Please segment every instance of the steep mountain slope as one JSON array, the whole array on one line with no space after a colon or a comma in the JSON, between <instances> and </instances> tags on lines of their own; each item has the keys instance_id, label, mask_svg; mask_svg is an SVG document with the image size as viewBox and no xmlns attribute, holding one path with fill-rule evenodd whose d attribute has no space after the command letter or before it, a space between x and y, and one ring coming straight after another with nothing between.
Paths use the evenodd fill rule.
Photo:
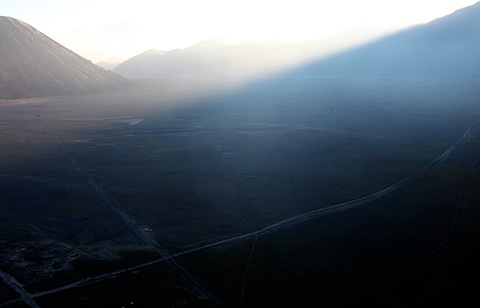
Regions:
<instances>
[{"instance_id":1,"label":"steep mountain slope","mask_svg":"<svg viewBox=\"0 0 480 308\"><path fill-rule=\"evenodd\" d=\"M103 69L97 66L64 47L24 22L10 17L0 17L0 97L5 99L76 94L80 94L115 89L129 84L128 80L123 77Z\"/></svg>"},{"instance_id":2,"label":"steep mountain slope","mask_svg":"<svg viewBox=\"0 0 480 308\"><path fill-rule=\"evenodd\" d=\"M336 55L329 58L306 64L298 69L287 72L287 74L302 75L372 75L435 76L480 77L480 2L474 5L459 10L445 17L437 19L429 23L417 26L354 49Z\"/></svg>"}]
</instances>

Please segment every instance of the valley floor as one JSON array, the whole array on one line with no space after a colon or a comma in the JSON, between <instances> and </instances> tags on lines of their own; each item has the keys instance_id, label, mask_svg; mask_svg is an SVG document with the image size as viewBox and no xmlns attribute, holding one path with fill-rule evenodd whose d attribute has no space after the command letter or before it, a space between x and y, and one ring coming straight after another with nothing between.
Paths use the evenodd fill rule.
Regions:
<instances>
[{"instance_id":1,"label":"valley floor","mask_svg":"<svg viewBox=\"0 0 480 308\"><path fill-rule=\"evenodd\" d=\"M475 80L340 78L274 78L236 86L229 80L162 80L141 82L125 90L102 94L0 102L0 307L68 307L187 306L196 307L309 306L350 307L366 305L409 307L413 303L442 303L475 296L471 278L479 274L480 202L480 95Z\"/></svg>"}]
</instances>

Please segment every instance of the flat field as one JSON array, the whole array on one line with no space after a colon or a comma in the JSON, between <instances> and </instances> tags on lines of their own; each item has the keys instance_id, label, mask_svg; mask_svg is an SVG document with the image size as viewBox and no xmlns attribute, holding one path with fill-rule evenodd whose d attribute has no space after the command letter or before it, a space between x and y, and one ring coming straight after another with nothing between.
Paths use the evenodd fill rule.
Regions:
<instances>
[{"instance_id":1,"label":"flat field","mask_svg":"<svg viewBox=\"0 0 480 308\"><path fill-rule=\"evenodd\" d=\"M480 240L480 92L477 80L406 78L271 78L239 86L228 80L160 80L139 82L125 90L103 94L0 102L0 296L0 307L170 307L315 306L340 307L365 305L394 306L440 303L476 296L470 278L479 274Z\"/></svg>"}]
</instances>

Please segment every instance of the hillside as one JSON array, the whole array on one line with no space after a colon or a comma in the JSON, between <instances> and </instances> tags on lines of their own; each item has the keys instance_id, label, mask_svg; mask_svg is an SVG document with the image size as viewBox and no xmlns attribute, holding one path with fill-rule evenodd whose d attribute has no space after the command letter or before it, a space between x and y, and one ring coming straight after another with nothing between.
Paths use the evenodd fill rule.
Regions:
<instances>
[{"instance_id":1,"label":"hillside","mask_svg":"<svg viewBox=\"0 0 480 308\"><path fill-rule=\"evenodd\" d=\"M322 75L357 75L361 76L378 75L446 77L480 77L480 2L472 6L461 9L449 15L426 24L419 25L378 40L372 43L340 53L329 58L316 61L306 64L299 68L285 73L291 75L317 76Z\"/></svg>"},{"instance_id":2,"label":"hillside","mask_svg":"<svg viewBox=\"0 0 480 308\"><path fill-rule=\"evenodd\" d=\"M0 17L0 99L39 97L75 94L80 94L110 90L128 85L129 81L123 77L101 68L64 47L29 25L19 20L8 17Z\"/></svg>"}]
</instances>

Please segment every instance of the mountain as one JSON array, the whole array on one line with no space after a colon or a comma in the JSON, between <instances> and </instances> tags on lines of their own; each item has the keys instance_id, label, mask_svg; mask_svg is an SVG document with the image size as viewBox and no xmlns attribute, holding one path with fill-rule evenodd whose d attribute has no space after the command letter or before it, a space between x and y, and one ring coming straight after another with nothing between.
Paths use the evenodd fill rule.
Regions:
<instances>
[{"instance_id":1,"label":"mountain","mask_svg":"<svg viewBox=\"0 0 480 308\"><path fill-rule=\"evenodd\" d=\"M185 49L177 49L168 51L150 50L126 60L115 68L114 72L130 78L143 78L198 77L231 77L242 78L270 73L279 69L291 67L320 55L326 55L345 47L347 44L335 38L292 43L277 41L258 42L254 41L235 44L231 44L219 39L203 41Z\"/></svg>"},{"instance_id":2,"label":"mountain","mask_svg":"<svg viewBox=\"0 0 480 308\"><path fill-rule=\"evenodd\" d=\"M220 40L205 41L185 49L167 51L149 50L122 63L115 68L114 72L130 78L213 77L231 77L242 78L272 74L309 76L350 75L366 76L370 75L421 76L480 76L480 2L426 24L416 26L385 36L359 44L365 37L358 29L342 35L319 40L299 43L275 42L248 42L232 45Z\"/></svg>"},{"instance_id":3,"label":"mountain","mask_svg":"<svg viewBox=\"0 0 480 308\"><path fill-rule=\"evenodd\" d=\"M166 53L165 51L150 49L123 62L115 67L113 71L129 78L147 78L155 76L155 67L158 61L157 57L162 55Z\"/></svg>"},{"instance_id":4,"label":"mountain","mask_svg":"<svg viewBox=\"0 0 480 308\"><path fill-rule=\"evenodd\" d=\"M10 17L0 17L0 98L6 99L77 94L81 94L116 89L127 85L131 82L120 75L104 70L64 47L24 22Z\"/></svg>"},{"instance_id":5,"label":"mountain","mask_svg":"<svg viewBox=\"0 0 480 308\"><path fill-rule=\"evenodd\" d=\"M224 41L215 39L201 42L185 49L177 49L168 51L150 50L129 59L118 66L114 71L115 72L130 78L162 78L195 77L210 77L229 76L234 75L238 77L242 75L256 72L252 67L254 62L257 69L260 65L267 66L271 59L265 59L263 51L259 46L255 46L255 50L247 50L243 46L231 45Z\"/></svg>"},{"instance_id":6,"label":"mountain","mask_svg":"<svg viewBox=\"0 0 480 308\"><path fill-rule=\"evenodd\" d=\"M306 64L299 68L286 72L287 75L317 76L322 75L342 75L411 76L480 77L480 2L471 6L459 10L449 15L426 24L416 26L370 43L335 55L328 58Z\"/></svg>"},{"instance_id":7,"label":"mountain","mask_svg":"<svg viewBox=\"0 0 480 308\"><path fill-rule=\"evenodd\" d=\"M110 71L114 69L118 64L113 63L104 61L99 61L101 62L97 62L96 65L106 70L110 70Z\"/></svg>"}]
</instances>

